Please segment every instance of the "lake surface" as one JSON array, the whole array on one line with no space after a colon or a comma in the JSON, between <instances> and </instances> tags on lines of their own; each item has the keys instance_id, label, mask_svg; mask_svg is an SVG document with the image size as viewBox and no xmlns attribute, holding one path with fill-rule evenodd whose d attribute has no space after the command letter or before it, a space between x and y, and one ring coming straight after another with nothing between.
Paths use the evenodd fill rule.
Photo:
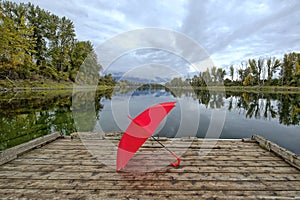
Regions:
<instances>
[{"instance_id":1,"label":"lake surface","mask_svg":"<svg viewBox=\"0 0 300 200\"><path fill-rule=\"evenodd\" d=\"M84 91L73 93L69 91L53 91L18 93L0 93L0 149L2 150L22 143L52 132L57 131L67 134L77 131L102 131L106 132L119 131L124 131L130 122L128 115L134 117L151 105L158 103L170 101L176 101L176 106L158 128L154 135L173 137L181 137L194 136L202 138L249 138L254 134L258 134L300 155L300 95L296 94L231 92L223 92L200 90L195 91L183 90L172 90L144 88L134 89L104 90L95 92L91 91Z\"/></svg>"}]
</instances>

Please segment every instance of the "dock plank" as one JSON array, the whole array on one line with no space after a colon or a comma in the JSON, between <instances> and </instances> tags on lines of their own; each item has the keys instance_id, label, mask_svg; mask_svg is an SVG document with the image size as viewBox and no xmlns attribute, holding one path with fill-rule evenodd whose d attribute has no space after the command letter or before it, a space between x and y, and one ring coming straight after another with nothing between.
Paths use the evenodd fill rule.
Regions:
<instances>
[{"instance_id":1,"label":"dock plank","mask_svg":"<svg viewBox=\"0 0 300 200\"><path fill-rule=\"evenodd\" d=\"M31 199L36 198L36 194L39 193L39 197L42 199L147 199L186 199L187 197L190 199L197 199L201 198L210 199L249 199L295 199L298 195L298 191L260 191L258 194L257 191L186 191L168 190L162 191L160 190L156 191L152 191L132 190L127 192L125 191L121 193L117 190L110 190L106 191L100 190L89 190L89 193L85 190L66 190L44 189L21 189L17 190L13 189L8 189L4 190L0 190L0 195L5 196L9 199L12 198L22 198L27 197Z\"/></svg>"},{"instance_id":2,"label":"dock plank","mask_svg":"<svg viewBox=\"0 0 300 200\"><path fill-rule=\"evenodd\" d=\"M212 140L207 140L191 138L176 139L160 138L163 143L170 146L173 151L181 153L181 166L175 169L167 164L174 159L152 140L147 141L128 164L128 168L136 169L136 173L130 172L116 172L114 168L107 166L106 163L115 164L116 149L119 137L104 137L100 138L86 139L83 142L79 139L61 138L43 146L32 150L5 164L0 166L0 198L13 199L23 198L36 199L116 199L197 199L201 198L210 199L294 199L300 198L300 170L292 166L273 152L260 147L254 140ZM154 171L141 173L144 170L148 170L155 167L159 168ZM89 151L85 146L88 145Z\"/></svg>"}]
</instances>

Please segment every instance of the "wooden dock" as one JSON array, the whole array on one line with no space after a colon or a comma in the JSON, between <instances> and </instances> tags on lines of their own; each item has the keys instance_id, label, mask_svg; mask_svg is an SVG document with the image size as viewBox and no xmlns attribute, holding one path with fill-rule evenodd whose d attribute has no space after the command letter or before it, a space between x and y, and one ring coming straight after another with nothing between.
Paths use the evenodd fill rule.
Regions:
<instances>
[{"instance_id":1,"label":"wooden dock","mask_svg":"<svg viewBox=\"0 0 300 200\"><path fill-rule=\"evenodd\" d=\"M174 141L176 145L170 148L176 152L184 151L180 167L176 168L165 166L163 162L169 163L170 155L162 153L162 156L152 156L160 148L156 141L148 140L128 165L136 169L148 170L150 172L119 172L103 163L115 162L115 152L104 145L99 147L97 140L104 141L110 139L114 144L118 144L118 136L108 136L96 139L90 139L89 148L94 147L107 153L99 159L88 150L79 138L61 137L56 133L46 137L38 139L30 144L34 149L28 149L24 143L22 152L16 147L12 150L7 150L1 153L2 163L7 162L0 166L0 199L116 199L300 199L300 182L299 157L258 136L254 136L253 139L237 140L207 140L192 138L173 139L159 138L164 145ZM159 169L151 171L157 165L161 165ZM101 163L101 159L108 162ZM48 140L53 142L47 143Z\"/></svg>"}]
</instances>

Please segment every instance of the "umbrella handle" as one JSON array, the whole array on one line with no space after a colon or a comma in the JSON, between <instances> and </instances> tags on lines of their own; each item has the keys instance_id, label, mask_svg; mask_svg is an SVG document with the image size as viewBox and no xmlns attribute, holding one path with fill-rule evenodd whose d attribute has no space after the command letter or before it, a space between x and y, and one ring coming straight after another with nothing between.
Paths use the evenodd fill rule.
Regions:
<instances>
[{"instance_id":1,"label":"umbrella handle","mask_svg":"<svg viewBox=\"0 0 300 200\"><path fill-rule=\"evenodd\" d=\"M177 159L177 163L170 162L170 164L174 167L176 167L180 165L180 161L181 161L179 156L177 156L174 152L169 149L159 141L153 136L151 136L154 140L160 144L163 148L169 152Z\"/></svg>"},{"instance_id":2,"label":"umbrella handle","mask_svg":"<svg viewBox=\"0 0 300 200\"><path fill-rule=\"evenodd\" d=\"M176 167L180 165L180 161L181 161L179 156L177 156L173 151L172 154L177 160L177 163L170 162L170 164L174 167Z\"/></svg>"}]
</instances>

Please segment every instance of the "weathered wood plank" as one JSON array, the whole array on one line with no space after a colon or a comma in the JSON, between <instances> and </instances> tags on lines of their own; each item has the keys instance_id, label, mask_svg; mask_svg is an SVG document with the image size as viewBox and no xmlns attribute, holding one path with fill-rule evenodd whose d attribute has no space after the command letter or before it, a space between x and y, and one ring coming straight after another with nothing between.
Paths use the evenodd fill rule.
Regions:
<instances>
[{"instance_id":1,"label":"weathered wood plank","mask_svg":"<svg viewBox=\"0 0 300 200\"><path fill-rule=\"evenodd\" d=\"M280 158L272 156L268 156L248 155L243 155L245 156L239 155L235 156L229 155L225 155L221 156L215 155L209 156L211 155L206 155L202 156L196 156L182 157L181 160L183 161L190 160L188 161L200 159L206 160L204 159L211 160L233 160L237 161L244 160L267 160L272 161L281 160ZM62 155L60 154L48 154L42 155L37 153L34 153L30 154L25 154L22 158L32 159L37 158L44 159L48 159L52 158L57 159L74 159L85 160L89 160L94 157L93 155L89 154L77 154L67 153ZM173 160L173 158L168 155L152 156L154 155L144 155L136 154L133 158L144 160ZM116 155L104 155L100 154L96 154L94 155L99 155L99 159L102 160L114 160L116 159Z\"/></svg>"},{"instance_id":2,"label":"weathered wood plank","mask_svg":"<svg viewBox=\"0 0 300 200\"><path fill-rule=\"evenodd\" d=\"M262 191L266 190L271 191L300 191L300 181L222 181L216 180L212 181L202 180L174 181L175 180L161 181L154 181L136 180L132 181L126 180L109 181L95 180L39 180L6 179L2 179L0 183L0 189L10 189L14 188L19 189L55 189L59 190L64 189L68 189L105 190L172 190L177 190L179 189L183 191L193 190L212 191L226 190L243 191Z\"/></svg>"},{"instance_id":3,"label":"weathered wood plank","mask_svg":"<svg viewBox=\"0 0 300 200\"><path fill-rule=\"evenodd\" d=\"M31 199L36 198L36 194L39 194L40 199L197 199L201 198L210 199L264 199L294 199L299 195L299 191L260 191L259 193L256 191L187 191L169 190L147 191L137 190L123 191L121 194L119 190L110 190L106 191L100 190L66 190L44 189L43 190L37 189L7 189L3 190L0 190L0 198L5 197L11 199L17 199L27 197Z\"/></svg>"},{"instance_id":4,"label":"weathered wood plank","mask_svg":"<svg viewBox=\"0 0 300 200\"><path fill-rule=\"evenodd\" d=\"M250 139L242 140L224 140L220 141L191 138L177 139L171 139L175 141L171 144L170 139L160 138L163 143L170 146L173 151L184 153L181 155L182 161L180 167L174 168L168 165L173 158L155 142L149 140L130 161L125 169L133 169L136 173L122 172L116 172L114 167L108 167L104 163L114 166L116 161L116 149L109 142L91 138L83 142L89 142L89 151L79 139L60 139L46 145L39 149L35 149L4 165L0 166L0 198L15 199L19 198L68 199L86 199L90 198L97 199L160 199L197 199L201 198L226 199L291 199L300 197L300 175L299 171L271 152L265 151ZM119 138L114 136L113 144L117 145ZM156 167L156 171L144 173L143 171L149 171ZM107 135L101 140L108 140Z\"/></svg>"},{"instance_id":5,"label":"weathered wood plank","mask_svg":"<svg viewBox=\"0 0 300 200\"><path fill-rule=\"evenodd\" d=\"M250 166L273 167L282 166L289 167L290 165L282 160L274 161L263 161L265 160L260 161L256 160L246 161L241 160L237 162L236 161L226 160L220 160L216 161L212 160L207 160L197 159L199 160L186 161L180 164L183 166L230 166L234 167L245 166ZM88 160L66 159L60 160L62 159L31 159L19 158L10 162L11 164L18 165L56 165L60 166L63 165L70 165L91 166L99 166L100 161L95 158ZM133 165L142 165L144 164L139 161L133 162L131 161ZM157 165L154 163L149 163L149 165Z\"/></svg>"},{"instance_id":6,"label":"weathered wood plank","mask_svg":"<svg viewBox=\"0 0 300 200\"><path fill-rule=\"evenodd\" d=\"M194 140L189 140L178 138L158 138L156 139L163 143L165 142L168 143L178 143L182 142L187 143L201 144L206 143L210 144L211 143L228 144L247 143L256 143L255 140L251 139L247 140L235 139L228 139L224 140L220 139L203 139L199 138ZM66 141L70 143L74 143L78 142L79 143L83 141L88 142L97 142L105 140L114 143L118 143L120 140L120 138L107 138L101 139L97 138L93 139L79 139L81 138L75 139L68 139L67 135L66 137L65 135L64 138L66 140L62 140L61 142L65 142ZM156 141L151 138L150 138L145 142L152 143L150 142L156 143Z\"/></svg>"},{"instance_id":7,"label":"weathered wood plank","mask_svg":"<svg viewBox=\"0 0 300 200\"><path fill-rule=\"evenodd\" d=\"M249 148L235 148L235 146L223 148L217 148L213 147L213 148L207 146L207 148L201 147L202 148L194 147L189 148L187 149L195 151L199 150L208 151L206 150L217 151L224 151L229 152L233 151L246 152L254 152L252 151L259 152L266 152L264 149L260 148L253 148L255 147ZM52 145L51 143L42 148L48 150L85 150L88 148L87 147L83 145ZM113 149L117 150L117 146L109 147L93 145L91 146L89 146L88 149L92 149L90 150L97 149L101 149L99 148L106 149ZM154 149L160 149L157 147L152 147L154 148L148 147L149 148L142 147L138 150L141 151L150 151ZM180 150L183 148L177 148L176 146L174 147L169 147L173 150Z\"/></svg>"},{"instance_id":8,"label":"weathered wood plank","mask_svg":"<svg viewBox=\"0 0 300 200\"><path fill-rule=\"evenodd\" d=\"M269 151L273 152L280 157L282 157L284 160L300 170L300 157L294 153L293 153L282 147L258 135L253 135L253 139L257 141L261 147L268 150Z\"/></svg>"},{"instance_id":9,"label":"weathered wood plank","mask_svg":"<svg viewBox=\"0 0 300 200\"><path fill-rule=\"evenodd\" d=\"M0 179L32 179L39 180L46 179L50 180L52 179L63 180L70 179L75 180L79 179L92 180L121 180L140 180L151 181L172 180L177 181L186 180L205 180L236 181L259 181L257 180L266 181L300 181L300 174L294 173L283 173L273 172L267 173L263 171L257 170L251 171L247 170L243 171L239 170L236 172L226 169L223 171L217 170L219 171L207 170L211 172L198 172L194 173L190 172L161 172L163 171L158 172L136 173L117 173L112 170L106 172L102 170L95 169L83 170L81 171L76 169L76 170L71 169L65 172L66 168L57 170L56 168L46 167L46 169L41 170L37 168L37 171L29 170L17 171L3 170L0 174Z\"/></svg>"},{"instance_id":10,"label":"weathered wood plank","mask_svg":"<svg viewBox=\"0 0 300 200\"><path fill-rule=\"evenodd\" d=\"M249 147L253 147L257 145L256 143L246 143L241 141L234 143L233 142L223 143L215 141L211 142L205 141L193 142L189 143L190 142L183 141L177 140L179 141L163 141L162 143L166 145L174 146L179 147L186 147L188 143L190 146L200 147L203 146L203 147L208 146L232 147L232 145L233 145L240 148ZM119 141L101 140L88 140L90 141L83 140L85 141L77 140L70 140L64 139L66 140L61 140L53 142L53 145L67 145L65 144L72 145L80 145L87 144L92 146L101 144L103 146L111 146L113 145L118 146ZM148 147L148 146L153 147L162 147L157 143L158 142L147 140L143 146Z\"/></svg>"},{"instance_id":11,"label":"weathered wood plank","mask_svg":"<svg viewBox=\"0 0 300 200\"><path fill-rule=\"evenodd\" d=\"M173 168L166 165L159 165L155 167L160 167L163 169L156 172L165 172L170 173L168 172L181 173L214 173L218 172L231 173L272 173L285 174L298 173L297 169L289 167L238 167L216 166L200 166L202 167L194 166L182 166L179 168ZM102 164L97 165L99 166L79 166L81 165L73 166L69 165L69 166L64 165L64 166L49 165L49 166L42 165L26 166L25 165L19 166L1 166L0 170L0 177L8 177L18 172L22 175L22 172L32 172L36 173L41 172L49 172L53 171L60 172L65 172L69 174L71 172L115 172L115 168L109 168ZM129 167L135 167L140 169L145 168L150 168L154 166L133 165L129 165Z\"/></svg>"},{"instance_id":12,"label":"weathered wood plank","mask_svg":"<svg viewBox=\"0 0 300 200\"><path fill-rule=\"evenodd\" d=\"M57 132L54 133L40 137L25 143L8 149L1 152L0 155L0 165L1 165L10 161L16 158L21 154L32 149L47 143L57 139L57 138L61 137L61 133Z\"/></svg>"},{"instance_id":13,"label":"weathered wood plank","mask_svg":"<svg viewBox=\"0 0 300 200\"><path fill-rule=\"evenodd\" d=\"M184 152L184 153L180 155L181 157L196 156L200 156L204 154L211 156L215 155L224 156L229 154L233 156L240 156L245 155L245 151L241 151L235 150L236 151L216 150L206 150L208 151L202 150L197 150L189 149ZM42 149L35 149L30 152L32 153L36 153L45 155L48 154L63 154L67 152L72 155L74 154L79 155L86 155L90 154L88 151L88 149L84 150L85 149L79 150L74 150L76 149L65 151L67 150L55 149L48 149L44 148ZM159 151L159 149L146 148L142 148L138 150L137 154L142 155L149 155ZM255 156L272 156L274 155L270 152L263 150L259 151L253 151L247 152L252 155ZM102 155L108 155L115 154L116 150L108 149L102 148L104 149L94 149L96 154L98 151ZM171 149L176 152L174 148ZM160 149L163 151L165 151L165 149Z\"/></svg>"}]
</instances>

